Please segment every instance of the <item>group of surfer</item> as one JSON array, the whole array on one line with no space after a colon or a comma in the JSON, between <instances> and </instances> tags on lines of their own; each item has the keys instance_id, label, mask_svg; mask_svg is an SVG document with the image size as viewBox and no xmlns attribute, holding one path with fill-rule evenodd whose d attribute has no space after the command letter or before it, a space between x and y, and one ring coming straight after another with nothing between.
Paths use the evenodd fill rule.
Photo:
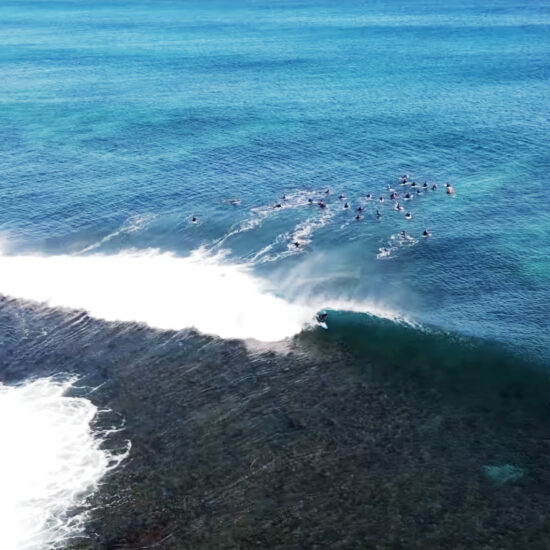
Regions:
<instances>
[{"instance_id":1,"label":"group of surfer","mask_svg":"<svg viewBox=\"0 0 550 550\"><path fill-rule=\"evenodd\" d=\"M416 194L420 195L430 187L426 181L421 186L414 181L410 181L408 175L404 175L399 178L401 185L410 185L411 189L414 188ZM404 207L399 202L399 193L388 185L389 191L389 199L395 202L394 209L398 211L403 211ZM446 192L450 195L454 194L454 188L448 183L446 183ZM404 200L411 200L415 194L409 191L403 195ZM326 208L327 204L325 200L319 200L318 205L322 208ZM375 199L371 193L367 193L366 198L369 201ZM378 201L380 203L385 203L385 197L380 194ZM438 187L438 183L433 183L431 186L431 190L435 191ZM344 209L349 209L350 205L346 200L343 205ZM364 211L364 207L360 206L355 210L360 213ZM412 219L412 214L408 211L405 218ZM342 200L346 199L346 195L340 194L338 198ZM377 218L381 216L379 209L377 209L376 212ZM313 199L309 198L307 203L311 204L313 203ZM329 194L331 189L326 189L324 194ZM361 219L361 215L357 215L355 219ZM283 205L277 204L276 207L280 207Z\"/></svg>"},{"instance_id":2,"label":"group of surfer","mask_svg":"<svg viewBox=\"0 0 550 550\"><path fill-rule=\"evenodd\" d=\"M404 174L398 177L399 184L404 187L408 185L409 189L403 194L402 200L408 201L413 199L414 195L420 195L429 189L435 192L438 188L437 182L430 185L425 181L422 185L411 179L408 174ZM389 200L393 202L393 209L399 212L405 210L404 206L399 202L400 194L397 190L388 185ZM356 209L355 219L358 221L362 220L367 210L366 206L358 205ZM351 207L345 194L339 194L337 198L344 202L343 206L344 210L349 210ZM283 208L283 203L290 199L287 195L283 194L280 201L273 206L274 210ZM445 182L446 193L453 196L456 192L451 184ZM317 201L317 205L322 209L327 208L327 200L323 198ZM379 220L382 216L381 209L377 207L374 215ZM300 248L303 244L298 240L294 240L291 244L296 248ZM384 204L386 199L384 195L380 195L377 202L381 205ZM374 197L372 193L368 192L366 196L367 201L373 201ZM239 199L233 199L228 202L233 205L241 204ZM422 236L427 237L432 236L428 229L424 229ZM408 210L405 214L405 219L411 220L413 216ZM198 218L195 214L191 219L192 223L198 223ZM314 199L310 197L307 201L309 205L314 205ZM324 189L324 195L328 196L331 192L329 188ZM408 237L407 232L403 231L401 233L404 238Z\"/></svg>"},{"instance_id":3,"label":"group of surfer","mask_svg":"<svg viewBox=\"0 0 550 550\"><path fill-rule=\"evenodd\" d=\"M411 179L408 174L402 174L398 179L401 186L409 186L410 190L406 191L403 196L403 200L407 201L412 200L415 194L419 195L428 190L436 191L439 188L437 182L430 185L425 181L422 185ZM404 211L405 209L399 201L400 193L388 184L389 200L393 202L393 209L397 211ZM364 214L367 210L365 206L359 205L356 209L355 219L358 221L362 219ZM344 202L343 207L345 211L351 208L345 194L339 194L338 199ZM454 195L455 191L452 185L445 183L446 193L449 195ZM316 203L322 209L327 208L327 200L323 198ZM380 209L376 208L374 216L379 220L382 216ZM377 200L380 205L384 203L386 199L384 195L380 195ZM421 236L426 237L431 236L431 232L425 228ZM374 197L372 193L368 192L366 196L367 201L373 201ZM299 248L302 244L298 240L291 242L295 248ZM411 220L413 216L411 212L407 211L404 219ZM328 188L323 192L327 197L332 191ZM308 204L313 205L315 200L308 197ZM283 204L280 202L275 205L275 208L282 208ZM282 201L286 201L288 196L282 195ZM401 236L408 237L404 230Z\"/></svg>"},{"instance_id":4,"label":"group of surfer","mask_svg":"<svg viewBox=\"0 0 550 550\"><path fill-rule=\"evenodd\" d=\"M398 179L401 186L409 186L410 190L403 195L403 200L410 201L415 195L420 195L429 189L435 192L438 188L438 184L434 183L430 185L426 181L421 185L410 179L409 174L402 174ZM397 211L405 211L404 207L399 201L400 193L388 184L389 198L394 204L393 208ZM359 205L356 209L355 219L358 221L363 219L363 213L366 212L366 207ZM343 207L346 211L351 208L350 204L346 199L346 195L340 193L337 198L344 202ZM454 188L449 183L445 183L446 191L447 195L454 195ZM327 208L327 200L321 199L316 204L322 209ZM384 195L380 195L378 199L378 204L382 204L386 201ZM428 238L432 234L426 228L421 235ZM382 216L379 208L376 208L375 217L379 220ZM369 192L365 198L369 201L375 200L373 194ZM412 220L412 213L408 210L405 214L405 219ZM294 241L292 244L297 248L301 246L299 241ZM312 198L308 198L308 204L313 205L314 201ZM330 195L330 188L324 190L325 195ZM282 208L282 203L277 203L274 208ZM287 196L283 195L283 201L287 200Z\"/></svg>"}]
</instances>

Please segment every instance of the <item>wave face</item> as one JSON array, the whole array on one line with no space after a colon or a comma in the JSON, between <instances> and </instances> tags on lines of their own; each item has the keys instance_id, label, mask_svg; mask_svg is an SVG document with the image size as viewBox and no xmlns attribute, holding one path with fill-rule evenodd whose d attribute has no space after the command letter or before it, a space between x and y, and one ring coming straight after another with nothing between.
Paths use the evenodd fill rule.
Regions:
<instances>
[{"instance_id":1,"label":"wave face","mask_svg":"<svg viewBox=\"0 0 550 550\"><path fill-rule=\"evenodd\" d=\"M0 385L0 434L3 450L0 454L0 470L3 476L0 504L2 547L6 550L41 550L58 547L69 538L76 536L82 532L85 515L81 507L77 513L70 512L85 505L86 497L95 490L99 481L107 471L117 465L122 457L115 457L101 447L102 438L91 429L91 423L99 411L88 399L68 397L64 395L74 381L56 381L47 377L19 386Z\"/></svg>"},{"instance_id":2,"label":"wave face","mask_svg":"<svg viewBox=\"0 0 550 550\"><path fill-rule=\"evenodd\" d=\"M429 392L435 388L444 394L448 403L459 400L494 409L507 407L517 411L520 407L546 419L548 412L548 396L550 389L547 373L548 365L542 357L536 358L520 354L509 345L427 327L348 311L329 311L327 320L328 330L322 334L323 342L332 340L344 342L359 355L381 364L385 373L406 376L408 384L416 385L419 390Z\"/></svg>"}]
</instances>

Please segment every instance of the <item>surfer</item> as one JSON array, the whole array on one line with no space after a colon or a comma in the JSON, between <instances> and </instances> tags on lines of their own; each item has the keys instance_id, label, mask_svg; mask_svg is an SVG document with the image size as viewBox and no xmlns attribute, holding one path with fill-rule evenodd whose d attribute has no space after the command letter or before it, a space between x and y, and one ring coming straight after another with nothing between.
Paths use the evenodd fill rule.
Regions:
<instances>
[{"instance_id":1,"label":"surfer","mask_svg":"<svg viewBox=\"0 0 550 550\"><path fill-rule=\"evenodd\" d=\"M370 193L369 192L366 196L367 200L371 200L372 198L372 194Z\"/></svg>"},{"instance_id":2,"label":"surfer","mask_svg":"<svg viewBox=\"0 0 550 550\"><path fill-rule=\"evenodd\" d=\"M308 203L311 204L313 203L313 199L312 198L308 198Z\"/></svg>"},{"instance_id":3,"label":"surfer","mask_svg":"<svg viewBox=\"0 0 550 550\"><path fill-rule=\"evenodd\" d=\"M436 190L438 187L437 183L434 183L431 188L432 190Z\"/></svg>"},{"instance_id":4,"label":"surfer","mask_svg":"<svg viewBox=\"0 0 550 550\"><path fill-rule=\"evenodd\" d=\"M323 201L321 201L317 204L322 208L326 208L326 203Z\"/></svg>"},{"instance_id":5,"label":"surfer","mask_svg":"<svg viewBox=\"0 0 550 550\"><path fill-rule=\"evenodd\" d=\"M428 186L427 182L424 182L423 187L425 189L429 188L428 187Z\"/></svg>"},{"instance_id":6,"label":"surfer","mask_svg":"<svg viewBox=\"0 0 550 550\"><path fill-rule=\"evenodd\" d=\"M423 236L426 237L432 236L431 235L431 234L426 228L423 232Z\"/></svg>"},{"instance_id":7,"label":"surfer","mask_svg":"<svg viewBox=\"0 0 550 550\"><path fill-rule=\"evenodd\" d=\"M280 203L276 203L278 204L275 204L274 208L282 208L282 205Z\"/></svg>"},{"instance_id":8,"label":"surfer","mask_svg":"<svg viewBox=\"0 0 550 550\"><path fill-rule=\"evenodd\" d=\"M447 183L446 186L446 193L450 195L453 195L455 193L454 189L451 185Z\"/></svg>"},{"instance_id":9,"label":"surfer","mask_svg":"<svg viewBox=\"0 0 550 550\"><path fill-rule=\"evenodd\" d=\"M407 212L405 216L406 219L410 220L412 218L412 214L409 212Z\"/></svg>"},{"instance_id":10,"label":"surfer","mask_svg":"<svg viewBox=\"0 0 550 550\"><path fill-rule=\"evenodd\" d=\"M193 216L191 220L194 224L195 223L198 221L198 218L195 216Z\"/></svg>"},{"instance_id":11,"label":"surfer","mask_svg":"<svg viewBox=\"0 0 550 550\"><path fill-rule=\"evenodd\" d=\"M326 320L328 316L328 313L326 312L322 312L317 314L316 319L319 323L324 323Z\"/></svg>"},{"instance_id":12,"label":"surfer","mask_svg":"<svg viewBox=\"0 0 550 550\"><path fill-rule=\"evenodd\" d=\"M384 197L382 196L379 197L379 202L382 203L384 202Z\"/></svg>"},{"instance_id":13,"label":"surfer","mask_svg":"<svg viewBox=\"0 0 550 550\"><path fill-rule=\"evenodd\" d=\"M346 209L350 208L349 207L349 206L348 202L345 202L344 207Z\"/></svg>"},{"instance_id":14,"label":"surfer","mask_svg":"<svg viewBox=\"0 0 550 550\"><path fill-rule=\"evenodd\" d=\"M376 216L377 218L381 218L381 214L378 208L376 211Z\"/></svg>"},{"instance_id":15,"label":"surfer","mask_svg":"<svg viewBox=\"0 0 550 550\"><path fill-rule=\"evenodd\" d=\"M297 248L299 248L300 244L298 241L294 241L296 242L293 242L294 246Z\"/></svg>"}]
</instances>

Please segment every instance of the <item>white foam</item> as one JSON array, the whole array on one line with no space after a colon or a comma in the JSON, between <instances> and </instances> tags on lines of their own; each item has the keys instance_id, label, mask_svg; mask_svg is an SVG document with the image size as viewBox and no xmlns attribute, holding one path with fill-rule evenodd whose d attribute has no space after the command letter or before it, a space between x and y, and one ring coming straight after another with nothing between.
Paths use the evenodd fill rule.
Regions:
<instances>
[{"instance_id":1,"label":"white foam","mask_svg":"<svg viewBox=\"0 0 550 550\"><path fill-rule=\"evenodd\" d=\"M382 259L390 257L390 255L392 251L392 249L385 247L381 247L378 252L376 256L377 259Z\"/></svg>"},{"instance_id":2,"label":"white foam","mask_svg":"<svg viewBox=\"0 0 550 550\"><path fill-rule=\"evenodd\" d=\"M235 228L233 228L225 235L221 238L214 242L212 246L212 250L219 250L226 241L232 237L241 233L249 231L259 226L264 218L268 216L268 212L266 209L262 214L257 216L253 218L247 219L242 222L238 223Z\"/></svg>"},{"instance_id":3,"label":"white foam","mask_svg":"<svg viewBox=\"0 0 550 550\"><path fill-rule=\"evenodd\" d=\"M112 255L72 256L68 255L52 256L25 255L15 256L0 255L0 293L13 297L39 302L55 307L86 310L91 316L109 321L142 322L154 328L173 330L195 328L204 333L228 338L255 339L266 342L274 342L295 335L311 323L316 312L324 308L368 313L381 317L402 320L400 316L373 300L357 300L345 295L341 296L327 295L322 289L335 274L328 272L326 284L312 288L312 274L318 273L315 262L306 262L283 272L284 276L273 284L252 274L252 264L232 264L225 261L224 254L208 255L203 248L186 257L178 257L171 253L151 249L143 251L129 251ZM285 299L275 293L278 288L285 289Z\"/></svg>"},{"instance_id":4,"label":"white foam","mask_svg":"<svg viewBox=\"0 0 550 550\"><path fill-rule=\"evenodd\" d=\"M259 264L278 261L291 255L303 253L306 246L312 242L314 232L318 229L325 226L333 216L332 212L328 207L321 212L320 218L309 218L304 221L297 224L292 232L285 232L278 235L274 241L253 255L249 262L252 264ZM282 243L286 244L286 248L281 252L273 254L267 254L272 250ZM295 246L295 242L299 243L298 247Z\"/></svg>"},{"instance_id":5,"label":"white foam","mask_svg":"<svg viewBox=\"0 0 550 550\"><path fill-rule=\"evenodd\" d=\"M118 230L109 234L97 242L81 250L80 253L85 253L99 248L104 244L122 234L130 234L139 231L151 222L155 216L150 214L148 215L135 215L128 218Z\"/></svg>"},{"instance_id":6,"label":"white foam","mask_svg":"<svg viewBox=\"0 0 550 550\"><path fill-rule=\"evenodd\" d=\"M44 378L19 386L7 386L0 383L0 440L2 444L0 455L0 544L3 550L40 550L57 548L64 541L82 532L86 515L82 510L77 514L71 511L84 505L86 497L95 490L100 479L108 470L116 466L123 457L115 457L101 447L101 437L93 432L90 425L98 410L88 399L68 397L64 394L75 380L60 381Z\"/></svg>"},{"instance_id":7,"label":"white foam","mask_svg":"<svg viewBox=\"0 0 550 550\"><path fill-rule=\"evenodd\" d=\"M311 243L312 235L317 229L325 226L334 215L331 210L327 208L317 219L308 218L296 226L292 235L292 240L297 240L304 243Z\"/></svg>"},{"instance_id":8,"label":"white foam","mask_svg":"<svg viewBox=\"0 0 550 550\"><path fill-rule=\"evenodd\" d=\"M311 208L315 205L308 203L308 198L320 193L311 192L300 190L294 192L285 194L285 199L280 199L275 201L269 205L264 205L251 208L249 217L233 226L228 233L213 243L213 245L209 248L213 251L219 251L224 244L232 237L239 234L250 231L260 226L269 217L278 215L281 211L291 209L298 209L305 206ZM280 209L275 207L276 204L280 205ZM323 197L326 195L322 193Z\"/></svg>"},{"instance_id":9,"label":"white foam","mask_svg":"<svg viewBox=\"0 0 550 550\"><path fill-rule=\"evenodd\" d=\"M386 246L380 247L377 255L376 256L378 260L388 259L394 257L397 252L401 249L405 247L410 247L414 246L419 243L418 239L407 233L406 232L404 236L402 233L392 234L389 241Z\"/></svg>"},{"instance_id":10,"label":"white foam","mask_svg":"<svg viewBox=\"0 0 550 550\"><path fill-rule=\"evenodd\" d=\"M265 341L276 341L297 333L314 313L310 307L293 304L277 296L267 287L267 283L253 276L247 266L224 263L222 255L210 257L200 250L185 258L153 250L137 252L127 252L114 255L67 256L0 256L0 294L46 303L52 306L87 310L92 316L112 321L137 321L159 329L181 329L194 327L202 332L229 338L254 338Z\"/></svg>"}]
</instances>

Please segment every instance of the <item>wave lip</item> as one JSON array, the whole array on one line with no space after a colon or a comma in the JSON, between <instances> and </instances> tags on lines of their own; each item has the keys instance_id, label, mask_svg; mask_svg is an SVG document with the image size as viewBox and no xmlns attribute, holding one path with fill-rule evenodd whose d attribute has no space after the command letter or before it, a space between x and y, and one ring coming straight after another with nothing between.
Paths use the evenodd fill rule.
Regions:
<instances>
[{"instance_id":1,"label":"wave lip","mask_svg":"<svg viewBox=\"0 0 550 550\"><path fill-rule=\"evenodd\" d=\"M60 547L66 540L83 533L86 512L72 512L85 505L86 497L97 488L98 482L107 471L117 466L126 454L116 456L101 448L102 437L92 431L90 424L99 410L87 399L68 397L64 394L76 380L57 381L50 378L44 378L18 386L6 386L0 383L0 436L2 443L0 458L0 473L2 480L0 495L0 516L2 547L7 550L40 550Z\"/></svg>"}]
</instances>

